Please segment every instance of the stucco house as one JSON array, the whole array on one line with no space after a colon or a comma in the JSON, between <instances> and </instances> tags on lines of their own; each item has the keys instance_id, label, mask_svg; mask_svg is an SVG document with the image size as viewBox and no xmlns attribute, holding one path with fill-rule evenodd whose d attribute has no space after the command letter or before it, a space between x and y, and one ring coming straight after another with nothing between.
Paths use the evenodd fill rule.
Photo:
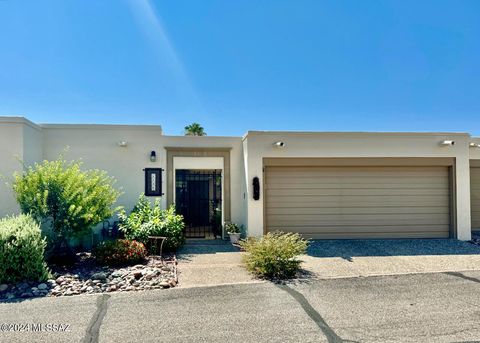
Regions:
<instances>
[{"instance_id":1,"label":"stucco house","mask_svg":"<svg viewBox=\"0 0 480 343\"><path fill-rule=\"evenodd\" d=\"M163 207L174 203L187 222L186 237L209 238L225 235L220 225L226 220L246 226L248 235L259 235L275 229L298 232L309 238L455 238L469 241L472 229L480 228L480 138L472 138L468 133L346 132L279 132L249 131L242 137L218 137L166 136L159 125L98 125L36 124L23 117L0 117L0 174L7 177L23 168L18 159L29 165L44 159L55 159L68 147L67 159L82 159L85 167L103 169L116 178L124 193L118 203L128 209L132 208L141 192L153 198L160 197ZM3 182L0 186L0 216L19 212L11 191Z\"/></svg>"}]
</instances>

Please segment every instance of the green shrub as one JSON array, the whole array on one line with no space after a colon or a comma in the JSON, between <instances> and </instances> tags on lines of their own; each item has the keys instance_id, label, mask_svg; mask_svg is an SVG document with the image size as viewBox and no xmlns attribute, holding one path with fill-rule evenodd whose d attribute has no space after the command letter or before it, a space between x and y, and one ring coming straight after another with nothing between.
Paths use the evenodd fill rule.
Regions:
<instances>
[{"instance_id":1,"label":"green shrub","mask_svg":"<svg viewBox=\"0 0 480 343\"><path fill-rule=\"evenodd\" d=\"M120 240L108 241L103 242L93 249L92 253L95 259L100 263L108 265L119 265L136 264L143 261L146 257L146 250L144 244L133 240L119 239Z\"/></svg>"},{"instance_id":2,"label":"green shrub","mask_svg":"<svg viewBox=\"0 0 480 343\"><path fill-rule=\"evenodd\" d=\"M299 268L302 261L297 259L297 256L305 253L308 245L308 241L302 238L299 234L293 233L273 232L275 233L268 233L259 239L253 237L241 242L241 246L246 252L244 259L247 269L259 277L274 278L289 278L294 277Z\"/></svg>"},{"instance_id":3,"label":"green shrub","mask_svg":"<svg viewBox=\"0 0 480 343\"><path fill-rule=\"evenodd\" d=\"M15 282L23 280L40 281L44 281L51 276L44 259L44 253L46 245L46 240L41 235L41 231L38 223L30 215L20 215L18 216L7 217L0 220L0 283L7 282Z\"/></svg>"},{"instance_id":4,"label":"green shrub","mask_svg":"<svg viewBox=\"0 0 480 343\"><path fill-rule=\"evenodd\" d=\"M183 220L183 216L176 214L174 206L172 206L166 210L162 210L160 204L160 199L157 198L152 206L151 202L142 194L132 211L128 216L123 209L119 214L120 221L119 226L124 233L126 238L136 240L148 245L148 236L162 236L166 238L163 248L166 250L175 250L184 244L185 240L184 233L184 229L185 225Z\"/></svg>"},{"instance_id":5,"label":"green shrub","mask_svg":"<svg viewBox=\"0 0 480 343\"><path fill-rule=\"evenodd\" d=\"M231 222L227 222L224 224L225 230L228 234L233 233L231 234L237 233L241 233L241 231L242 227L238 226L238 224Z\"/></svg>"},{"instance_id":6,"label":"green shrub","mask_svg":"<svg viewBox=\"0 0 480 343\"><path fill-rule=\"evenodd\" d=\"M72 237L77 237L89 232L99 223L111 217L117 209L112 208L120 193L113 187L114 179L107 176L106 171L94 170L81 170L81 162L77 161L67 162L60 156L56 161L44 161L28 168L21 174L14 174L13 188L17 200L23 213L28 213L43 224L49 223L52 227L55 239L67 241Z\"/></svg>"}]
</instances>

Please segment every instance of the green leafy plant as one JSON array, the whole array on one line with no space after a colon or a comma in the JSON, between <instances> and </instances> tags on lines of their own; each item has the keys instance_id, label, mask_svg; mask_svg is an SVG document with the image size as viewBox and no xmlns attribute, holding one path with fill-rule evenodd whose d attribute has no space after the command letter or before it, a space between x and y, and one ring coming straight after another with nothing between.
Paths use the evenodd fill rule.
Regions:
<instances>
[{"instance_id":1,"label":"green leafy plant","mask_svg":"<svg viewBox=\"0 0 480 343\"><path fill-rule=\"evenodd\" d=\"M225 230L228 234L230 234L241 233L241 229L242 227L237 225L236 223L231 222L227 222L224 224Z\"/></svg>"},{"instance_id":2,"label":"green leafy plant","mask_svg":"<svg viewBox=\"0 0 480 343\"><path fill-rule=\"evenodd\" d=\"M93 249L92 253L97 262L108 265L121 265L136 264L145 260L147 253L144 244L133 240L119 239L120 240L106 241L101 243Z\"/></svg>"},{"instance_id":3,"label":"green leafy plant","mask_svg":"<svg viewBox=\"0 0 480 343\"><path fill-rule=\"evenodd\" d=\"M112 207L121 193L114 188L115 180L107 175L105 171L95 170L82 170L80 161L67 162L61 155L56 161L44 161L29 167L22 173L18 173L14 175L13 189L17 200L23 213L28 213L43 224L51 224L55 240L68 242L68 238L80 236L91 231L94 226L113 215L117 209Z\"/></svg>"},{"instance_id":4,"label":"green leafy plant","mask_svg":"<svg viewBox=\"0 0 480 343\"><path fill-rule=\"evenodd\" d=\"M183 216L176 214L174 205L165 210L161 209L160 199L157 198L153 204L142 194L141 194L137 203L129 215L124 210L120 211L119 216L120 221L119 226L124 233L126 238L136 240L148 245L148 236L161 236L166 237L164 245L164 250L175 250L185 243L184 231L185 225L183 220Z\"/></svg>"},{"instance_id":5,"label":"green leafy plant","mask_svg":"<svg viewBox=\"0 0 480 343\"><path fill-rule=\"evenodd\" d=\"M0 220L0 283L7 282L15 282L23 280L40 281L44 281L51 276L44 259L44 253L46 245L46 240L42 237L39 224L29 215L18 215L4 218Z\"/></svg>"},{"instance_id":6,"label":"green leafy plant","mask_svg":"<svg viewBox=\"0 0 480 343\"><path fill-rule=\"evenodd\" d=\"M290 278L295 276L302 262L297 257L305 253L309 242L296 233L273 232L267 234L260 238L251 237L240 243L241 247L245 250L244 261L248 270L260 277L273 278Z\"/></svg>"}]
</instances>

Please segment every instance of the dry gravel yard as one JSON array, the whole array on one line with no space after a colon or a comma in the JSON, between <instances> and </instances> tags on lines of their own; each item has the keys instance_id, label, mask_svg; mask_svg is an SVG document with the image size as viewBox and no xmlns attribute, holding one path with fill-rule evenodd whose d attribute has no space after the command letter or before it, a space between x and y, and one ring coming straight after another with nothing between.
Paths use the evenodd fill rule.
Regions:
<instances>
[{"instance_id":1,"label":"dry gravel yard","mask_svg":"<svg viewBox=\"0 0 480 343\"><path fill-rule=\"evenodd\" d=\"M23 282L15 284L0 284L0 299L12 300L18 298L26 298L50 296L69 296L83 294L89 294L109 292L121 292L168 288L176 286L177 282L175 257L171 256L163 260L157 257L151 256L144 263L133 266L119 267L113 267L99 266L88 253L77 254L77 262L71 266L66 267L52 266L55 277L44 282Z\"/></svg>"}]
</instances>

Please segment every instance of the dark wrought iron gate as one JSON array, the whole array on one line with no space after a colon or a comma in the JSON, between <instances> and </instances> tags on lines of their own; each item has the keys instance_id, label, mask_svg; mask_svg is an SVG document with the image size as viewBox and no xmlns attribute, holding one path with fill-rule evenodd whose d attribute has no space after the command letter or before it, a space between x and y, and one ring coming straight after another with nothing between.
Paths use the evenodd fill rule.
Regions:
<instances>
[{"instance_id":1,"label":"dark wrought iron gate","mask_svg":"<svg viewBox=\"0 0 480 343\"><path fill-rule=\"evenodd\" d=\"M175 170L176 178L176 195L175 200L177 213L182 214L186 223L185 236L188 238L214 238L221 237L222 200L221 197L222 192L221 187L221 170L182 170Z\"/></svg>"}]
</instances>

